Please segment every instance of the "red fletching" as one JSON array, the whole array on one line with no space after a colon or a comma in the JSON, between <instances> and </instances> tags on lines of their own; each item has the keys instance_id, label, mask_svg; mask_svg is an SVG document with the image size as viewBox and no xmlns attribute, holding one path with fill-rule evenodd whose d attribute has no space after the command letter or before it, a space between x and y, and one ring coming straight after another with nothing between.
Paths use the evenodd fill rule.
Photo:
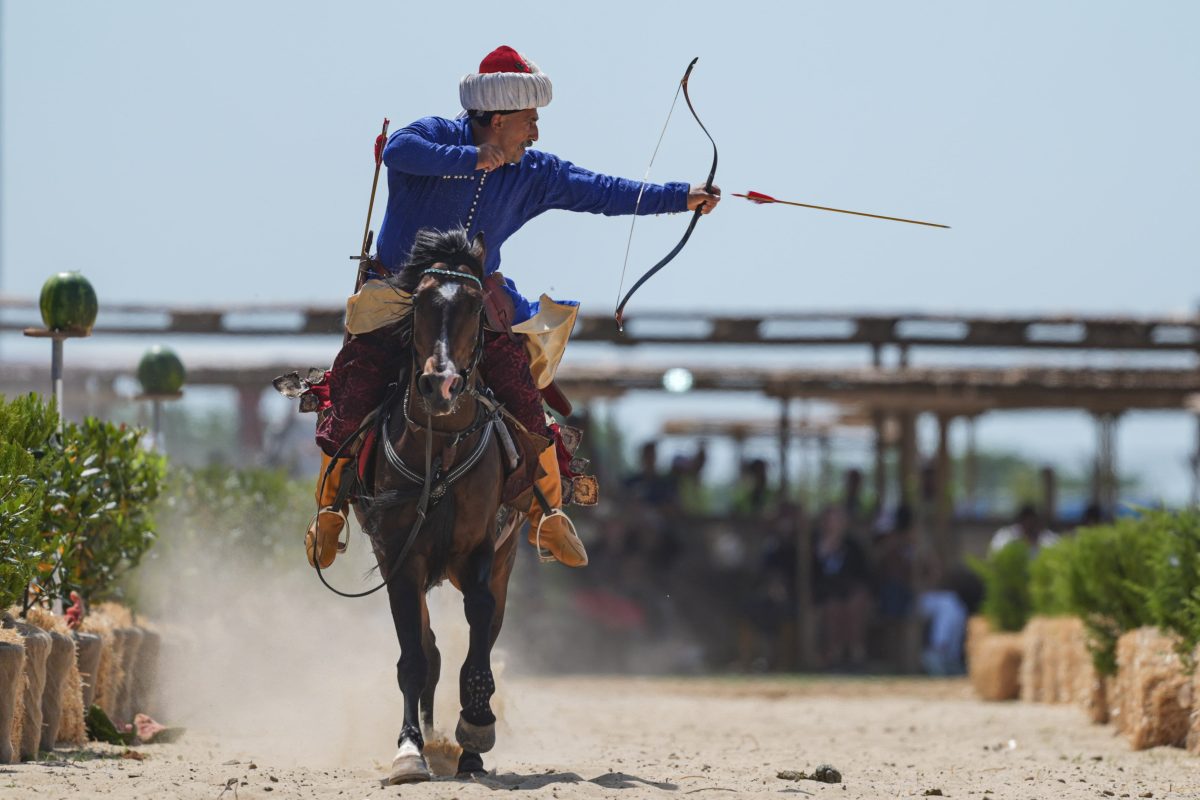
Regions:
<instances>
[{"instance_id":1,"label":"red fletching","mask_svg":"<svg viewBox=\"0 0 1200 800\"><path fill-rule=\"evenodd\" d=\"M746 193L734 193L734 196L741 197L757 204L766 204L779 202L776 198L763 193L751 190Z\"/></svg>"},{"instance_id":2,"label":"red fletching","mask_svg":"<svg viewBox=\"0 0 1200 800\"><path fill-rule=\"evenodd\" d=\"M390 123L389 119L385 118L383 124L383 131L376 139L374 145L374 157L376 166L380 165L382 161L382 155L387 139L387 130Z\"/></svg>"}]
</instances>

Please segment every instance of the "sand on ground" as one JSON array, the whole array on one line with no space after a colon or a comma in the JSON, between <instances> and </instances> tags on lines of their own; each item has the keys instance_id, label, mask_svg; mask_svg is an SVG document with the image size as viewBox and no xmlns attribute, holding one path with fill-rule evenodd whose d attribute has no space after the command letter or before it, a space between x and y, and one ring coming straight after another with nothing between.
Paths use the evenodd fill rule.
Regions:
<instances>
[{"instance_id":1,"label":"sand on ground","mask_svg":"<svg viewBox=\"0 0 1200 800\"><path fill-rule=\"evenodd\" d=\"M618 798L740 795L863 798L942 796L992 798L1200 797L1200 761L1175 748L1135 752L1110 727L1091 726L1076 708L1016 703L988 704L973 699L965 682L955 680L766 678L692 679L618 678L504 678L502 720L496 749L485 758L491 774L471 781L442 776L427 784L381 787L393 743L379 742L361 753L329 752L328 764L273 750L271 737L239 735L238 731L191 730L178 744L136 747L143 760L119 757L122 749L97 745L82 753L58 753L63 760L0 768L0 798L83 798L100 797L207 798L491 798L496 790L526 792L549 798ZM840 785L778 779L780 770L810 771L826 762L843 773ZM398 703L379 703L380 715L396 712ZM312 730L310 736L319 750L323 731Z\"/></svg>"}]
</instances>

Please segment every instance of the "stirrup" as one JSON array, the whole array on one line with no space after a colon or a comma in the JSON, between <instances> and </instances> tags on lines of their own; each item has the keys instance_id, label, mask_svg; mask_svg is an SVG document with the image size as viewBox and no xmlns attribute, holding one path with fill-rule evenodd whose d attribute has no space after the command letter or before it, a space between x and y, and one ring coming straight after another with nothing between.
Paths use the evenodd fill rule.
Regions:
<instances>
[{"instance_id":1,"label":"stirrup","mask_svg":"<svg viewBox=\"0 0 1200 800\"><path fill-rule=\"evenodd\" d=\"M544 514L538 524L535 535L535 548L538 554L540 563L552 563L558 561L550 551L545 549L540 546L541 529L547 519L557 516L563 517L566 521L572 533L577 537L577 532L573 523L567 515L559 508L552 508L549 514Z\"/></svg>"},{"instance_id":2,"label":"stirrup","mask_svg":"<svg viewBox=\"0 0 1200 800\"><path fill-rule=\"evenodd\" d=\"M346 509L339 510L330 505L318 509L310 520L310 524L306 532L311 531L314 535L314 553L317 539L320 533L319 520L321 514L330 513L339 516L342 520L342 529L336 544L336 553L341 554L347 551L349 540L348 514ZM346 540L341 539L343 534Z\"/></svg>"}]
</instances>

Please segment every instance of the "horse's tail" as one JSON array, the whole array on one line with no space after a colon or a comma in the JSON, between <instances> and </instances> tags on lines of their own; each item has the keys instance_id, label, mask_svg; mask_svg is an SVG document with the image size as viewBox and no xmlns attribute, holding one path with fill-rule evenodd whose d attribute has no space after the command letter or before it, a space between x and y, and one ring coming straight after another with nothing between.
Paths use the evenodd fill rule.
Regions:
<instances>
[{"instance_id":1,"label":"horse's tail","mask_svg":"<svg viewBox=\"0 0 1200 800\"><path fill-rule=\"evenodd\" d=\"M409 534L409 530L385 529L384 524L389 512L405 505L414 504L420 500L421 488L397 489L386 490L376 495L360 498L364 528L383 554L382 572L385 580L400 568L399 558ZM416 535L430 543L426 559L426 584L423 588L426 592L443 579L448 565L453 539L456 517L456 504L453 492L448 492L428 508L426 518Z\"/></svg>"}]
</instances>

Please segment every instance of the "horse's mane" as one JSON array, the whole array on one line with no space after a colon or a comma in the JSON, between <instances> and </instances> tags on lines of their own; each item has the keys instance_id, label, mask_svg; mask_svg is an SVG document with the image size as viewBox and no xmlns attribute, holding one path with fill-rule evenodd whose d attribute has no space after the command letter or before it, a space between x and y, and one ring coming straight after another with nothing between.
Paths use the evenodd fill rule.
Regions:
<instances>
[{"instance_id":1,"label":"horse's mane","mask_svg":"<svg viewBox=\"0 0 1200 800\"><path fill-rule=\"evenodd\" d=\"M464 227L459 227L444 231L425 228L418 231L406 262L402 268L387 280L398 289L410 293L414 292L425 270L438 263L467 266L476 276L482 278L483 266L477 257L475 247Z\"/></svg>"}]
</instances>

